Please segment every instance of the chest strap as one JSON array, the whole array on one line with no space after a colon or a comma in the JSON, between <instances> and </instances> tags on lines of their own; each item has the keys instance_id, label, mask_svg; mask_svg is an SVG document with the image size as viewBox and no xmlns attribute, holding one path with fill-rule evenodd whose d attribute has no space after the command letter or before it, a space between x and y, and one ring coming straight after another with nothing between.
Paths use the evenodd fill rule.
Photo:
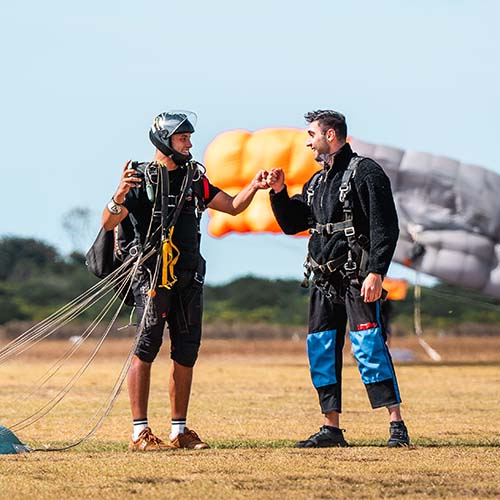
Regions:
<instances>
[{"instance_id":1,"label":"chest strap","mask_svg":"<svg viewBox=\"0 0 500 500\"><path fill-rule=\"evenodd\" d=\"M347 237L350 232L352 227L353 229L352 219L351 219L336 223L330 223L324 224L316 223L314 227L310 229L310 234L319 234L323 236L327 236L339 232L344 232Z\"/></svg>"},{"instance_id":2,"label":"chest strap","mask_svg":"<svg viewBox=\"0 0 500 500\"><path fill-rule=\"evenodd\" d=\"M368 250L369 242L367 237L363 235L357 235L353 222L353 205L351 193L352 189L352 180L355 175L357 166L363 158L355 155L350 161L348 166L344 172L339 190L339 200L342 204L344 220L340 222L323 224L317 223L310 229L310 233L325 236L329 236L342 231L346 237L349 249L347 253L324 264L318 264L308 255L304 265L305 269L303 285L307 286L311 272L322 275L327 275L340 270L347 279L354 279L365 276L368 259ZM318 176L311 183L312 191L316 188ZM308 205L312 202L313 193L308 191Z\"/></svg>"}]
</instances>

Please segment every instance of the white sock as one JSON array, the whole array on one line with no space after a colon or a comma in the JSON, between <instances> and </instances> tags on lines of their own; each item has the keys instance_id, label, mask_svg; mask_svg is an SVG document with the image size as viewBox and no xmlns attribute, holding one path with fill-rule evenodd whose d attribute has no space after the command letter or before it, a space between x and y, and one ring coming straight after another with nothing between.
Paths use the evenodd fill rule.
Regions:
<instances>
[{"instance_id":1,"label":"white sock","mask_svg":"<svg viewBox=\"0 0 500 500\"><path fill-rule=\"evenodd\" d=\"M176 437L180 434L184 433L186 426L186 419L172 419L171 422L171 430L170 439L174 439Z\"/></svg>"},{"instance_id":2,"label":"white sock","mask_svg":"<svg viewBox=\"0 0 500 500\"><path fill-rule=\"evenodd\" d=\"M138 438L140 433L147 427L148 427L148 419L134 419L133 422L133 431L132 438L135 442Z\"/></svg>"}]
</instances>

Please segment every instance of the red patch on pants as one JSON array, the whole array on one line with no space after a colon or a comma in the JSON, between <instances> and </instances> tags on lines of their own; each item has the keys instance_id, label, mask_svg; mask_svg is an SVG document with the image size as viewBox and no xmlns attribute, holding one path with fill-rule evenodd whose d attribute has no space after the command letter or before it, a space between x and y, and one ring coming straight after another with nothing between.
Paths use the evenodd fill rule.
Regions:
<instances>
[{"instance_id":1,"label":"red patch on pants","mask_svg":"<svg viewBox=\"0 0 500 500\"><path fill-rule=\"evenodd\" d=\"M357 325L357 331L365 330L373 328L375 328L378 326L377 323L363 323Z\"/></svg>"}]
</instances>

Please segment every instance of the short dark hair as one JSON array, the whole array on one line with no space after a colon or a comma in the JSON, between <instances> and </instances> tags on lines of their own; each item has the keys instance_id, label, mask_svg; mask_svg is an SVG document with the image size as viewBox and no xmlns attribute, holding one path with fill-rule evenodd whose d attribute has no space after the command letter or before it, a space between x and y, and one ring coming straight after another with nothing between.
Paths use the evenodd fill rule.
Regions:
<instances>
[{"instance_id":1,"label":"short dark hair","mask_svg":"<svg viewBox=\"0 0 500 500\"><path fill-rule=\"evenodd\" d=\"M346 140L347 136L347 128L345 116L338 112L331 110L317 110L306 113L304 116L307 123L309 124L317 120L323 132L325 132L329 129L333 129L340 140Z\"/></svg>"}]
</instances>

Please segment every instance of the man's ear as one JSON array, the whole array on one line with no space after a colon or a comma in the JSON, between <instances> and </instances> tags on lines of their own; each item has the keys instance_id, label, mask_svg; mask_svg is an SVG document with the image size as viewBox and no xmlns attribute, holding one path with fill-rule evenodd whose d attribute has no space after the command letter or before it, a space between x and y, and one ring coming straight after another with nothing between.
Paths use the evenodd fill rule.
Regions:
<instances>
[{"instance_id":1,"label":"man's ear","mask_svg":"<svg viewBox=\"0 0 500 500\"><path fill-rule=\"evenodd\" d=\"M329 129L326 134L326 137L328 142L332 142L333 141L335 137L335 133L334 129Z\"/></svg>"}]
</instances>

